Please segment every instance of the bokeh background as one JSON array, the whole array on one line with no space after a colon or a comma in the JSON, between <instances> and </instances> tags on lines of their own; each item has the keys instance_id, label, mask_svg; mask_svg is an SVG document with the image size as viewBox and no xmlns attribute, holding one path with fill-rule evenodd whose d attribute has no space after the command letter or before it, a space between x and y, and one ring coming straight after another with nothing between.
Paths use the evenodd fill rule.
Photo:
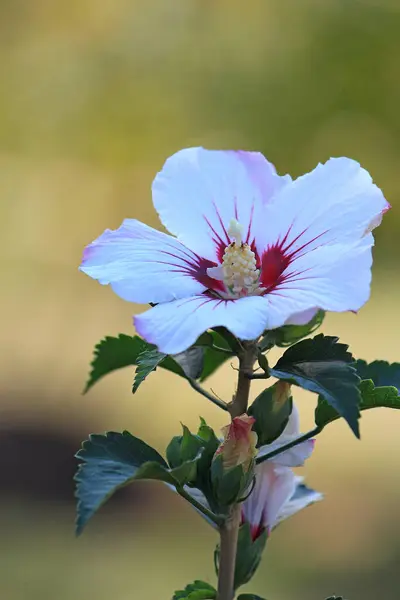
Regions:
<instances>
[{"instance_id":1,"label":"bokeh background","mask_svg":"<svg viewBox=\"0 0 400 600\"><path fill-rule=\"evenodd\" d=\"M120 494L99 513L79 540L74 539L73 455L88 433L127 428L162 451L181 421L194 428L200 414L219 428L224 416L170 374L158 371L134 398L130 392L132 373L129 369L108 377L84 398L81 394L94 344L105 335L131 331L131 314L137 310L77 271L83 247L108 227L117 227L127 215L159 227L150 196L151 180L167 156L180 148L195 145L263 150L280 171L296 176L332 156L356 157L371 172L393 207L377 233L372 300L358 315L328 316L323 331L340 335L358 358L400 360L398 313L400 294L398 262L400 211L399 167L400 155L400 3L396 0L72 0L0 0L0 229L2 289L0 400L0 596L1 600L164 599L196 577L214 582L212 555L217 536L185 503L158 484L138 484ZM317 450L303 470L309 483L326 494L326 500L285 523L274 534L250 590L273 600L320 600L336 592L351 600L399 599L400 529L398 511L400 499L400 414L377 409L362 417L362 441L358 443L343 423L331 424L317 442ZM234 390L229 364L209 384L224 398ZM311 426L315 397L298 393L304 430Z\"/></svg>"}]
</instances>

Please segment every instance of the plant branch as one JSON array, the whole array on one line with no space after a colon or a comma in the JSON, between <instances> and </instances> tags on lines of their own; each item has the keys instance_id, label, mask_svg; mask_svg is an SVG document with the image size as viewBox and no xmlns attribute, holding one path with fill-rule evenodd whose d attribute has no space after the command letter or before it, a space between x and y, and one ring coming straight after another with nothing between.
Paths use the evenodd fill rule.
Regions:
<instances>
[{"instance_id":1,"label":"plant branch","mask_svg":"<svg viewBox=\"0 0 400 600\"><path fill-rule=\"evenodd\" d=\"M233 600L235 592L234 587L234 583L238 537L241 515L240 504L235 504L232 507L224 525L220 527L220 553L218 579L218 600Z\"/></svg>"},{"instance_id":2,"label":"plant branch","mask_svg":"<svg viewBox=\"0 0 400 600\"><path fill-rule=\"evenodd\" d=\"M220 527L220 551L218 581L218 600L233 600L235 593L234 584L238 535L241 518L241 513L240 504L236 503L230 507L226 520ZM248 375L252 373L257 354L257 348L255 343L243 342L243 349L239 355L239 372L237 389L233 401L229 404L228 409L231 415L232 419L246 413L248 405L250 388L251 382Z\"/></svg>"},{"instance_id":3,"label":"plant branch","mask_svg":"<svg viewBox=\"0 0 400 600\"><path fill-rule=\"evenodd\" d=\"M227 403L221 400L206 390L195 380L191 378L186 378L193 389L205 397L220 408L226 411L230 410Z\"/></svg>"},{"instance_id":4,"label":"plant branch","mask_svg":"<svg viewBox=\"0 0 400 600\"><path fill-rule=\"evenodd\" d=\"M214 523L217 527L221 526L223 522L223 518L215 514L206 507L201 503L199 502L192 496L182 487L177 487L177 492L198 510L206 517Z\"/></svg>"},{"instance_id":5,"label":"plant branch","mask_svg":"<svg viewBox=\"0 0 400 600\"><path fill-rule=\"evenodd\" d=\"M270 378L270 375L264 372L262 373L252 373L247 375L247 377L249 380L262 379L266 379Z\"/></svg>"},{"instance_id":6,"label":"plant branch","mask_svg":"<svg viewBox=\"0 0 400 600\"><path fill-rule=\"evenodd\" d=\"M292 448L312 438L317 435L322 431L322 427L317 426L317 427L305 434L295 439L288 443L283 445L268 453L260 457L256 458L256 463L259 464L276 456Z\"/></svg>"}]
</instances>

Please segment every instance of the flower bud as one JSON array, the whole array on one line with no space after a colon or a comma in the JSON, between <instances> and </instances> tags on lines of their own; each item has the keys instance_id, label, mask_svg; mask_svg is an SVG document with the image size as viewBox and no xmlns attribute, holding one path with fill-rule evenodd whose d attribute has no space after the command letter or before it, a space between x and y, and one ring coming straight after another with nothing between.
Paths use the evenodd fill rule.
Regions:
<instances>
[{"instance_id":1,"label":"flower bud","mask_svg":"<svg viewBox=\"0 0 400 600\"><path fill-rule=\"evenodd\" d=\"M257 441L257 434L251 429L256 419L246 414L234 418L230 424L222 428L224 439L215 454L215 457L220 456L222 457L224 471L231 469L234 467L241 465L246 473L249 469L251 464L257 453L256 447Z\"/></svg>"}]
</instances>

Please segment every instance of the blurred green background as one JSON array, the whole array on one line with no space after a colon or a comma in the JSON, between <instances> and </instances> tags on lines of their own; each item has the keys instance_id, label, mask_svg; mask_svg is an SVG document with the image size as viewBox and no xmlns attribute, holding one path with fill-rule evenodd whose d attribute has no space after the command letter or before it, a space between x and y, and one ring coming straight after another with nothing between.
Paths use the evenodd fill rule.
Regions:
<instances>
[{"instance_id":1,"label":"blurred green background","mask_svg":"<svg viewBox=\"0 0 400 600\"><path fill-rule=\"evenodd\" d=\"M217 536L190 508L160 485L138 484L117 497L94 519L80 540L73 539L73 454L88 433L127 428L162 451L170 437L178 432L180 420L195 428L199 414L220 428L224 415L166 372L156 372L135 398L130 393L132 374L129 369L109 377L86 397L81 396L93 345L106 334L131 331L131 316L137 309L77 271L83 247L108 227L117 227L125 216L135 217L158 227L150 195L151 180L167 156L180 148L197 145L261 150L283 172L296 176L332 156L350 156L360 161L371 173L393 207L377 234L372 300L358 315L328 316L323 331L340 335L358 358L400 360L398 339L400 194L398 174L400 157L400 2L396 0L72 0L0 0L0 136L2 317L2 367L0 375L0 524L0 596L1 600L164 599L196 577L214 582L212 555ZM334 592L352 600L399 599L400 530L398 512L400 497L400 415L381 410L362 417L362 442L357 442L343 423L332 424L318 440L316 452L303 470L310 484L327 494L325 501L292 518L273 534L262 565L249 589L271 600L321 600ZM227 399L234 389L229 364L210 382L216 392ZM311 426L315 397L297 394L304 429Z\"/></svg>"}]
</instances>

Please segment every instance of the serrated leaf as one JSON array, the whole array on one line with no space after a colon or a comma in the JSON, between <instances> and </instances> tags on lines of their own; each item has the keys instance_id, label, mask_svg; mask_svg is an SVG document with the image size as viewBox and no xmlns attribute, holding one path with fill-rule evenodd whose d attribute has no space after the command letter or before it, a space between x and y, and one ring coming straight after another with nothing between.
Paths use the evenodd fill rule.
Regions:
<instances>
[{"instance_id":1,"label":"serrated leaf","mask_svg":"<svg viewBox=\"0 0 400 600\"><path fill-rule=\"evenodd\" d=\"M361 401L359 407L360 411L376 408L383 407L395 409L400 409L400 397L397 388L392 386L385 386L375 387L372 380L363 380L360 384ZM317 426L324 427L328 424L340 418L340 416L336 410L326 402L325 398L319 397L317 406L315 412L315 421Z\"/></svg>"},{"instance_id":2,"label":"serrated leaf","mask_svg":"<svg viewBox=\"0 0 400 600\"><path fill-rule=\"evenodd\" d=\"M209 584L200 580L196 580L193 584L188 584L184 590L177 591L174 593L173 600L214 600L217 596L217 592L215 588Z\"/></svg>"},{"instance_id":3,"label":"serrated leaf","mask_svg":"<svg viewBox=\"0 0 400 600\"><path fill-rule=\"evenodd\" d=\"M107 374L115 370L131 365L135 365L137 359L140 354L147 347L146 342L137 336L132 337L120 333L118 337L107 336L95 346L94 357L91 366L92 368L84 392L85 393L100 379Z\"/></svg>"},{"instance_id":4,"label":"serrated leaf","mask_svg":"<svg viewBox=\"0 0 400 600\"><path fill-rule=\"evenodd\" d=\"M270 370L271 375L298 385L303 388L320 395L345 419L356 436L359 437L359 405L361 397L359 387L360 379L354 367L353 357L347 350L348 346L338 342L338 338L319 334L313 338L301 341L289 348L278 361L274 368Z\"/></svg>"},{"instance_id":5,"label":"serrated leaf","mask_svg":"<svg viewBox=\"0 0 400 600\"><path fill-rule=\"evenodd\" d=\"M292 398L279 392L280 382L279 382L265 389L254 401L248 410L248 414L255 418L253 429L258 435L257 447L272 443L276 439L281 435L287 424L292 410Z\"/></svg>"},{"instance_id":6,"label":"serrated leaf","mask_svg":"<svg viewBox=\"0 0 400 600\"><path fill-rule=\"evenodd\" d=\"M195 379L200 378L202 382L232 355L226 352L221 352L209 345L214 343L226 350L230 349L227 343L217 332L207 332L199 338L198 342L186 351L173 356L163 354L163 359L158 362L158 366L185 378L189 377ZM146 352L154 351L154 361L157 354L157 348L153 345L148 343L138 336L131 336L120 334L116 337L108 336L99 342L95 347L93 360L91 364L91 371L84 392L85 393L104 376L116 370L129 366L137 366L139 356Z\"/></svg>"},{"instance_id":7,"label":"serrated leaf","mask_svg":"<svg viewBox=\"0 0 400 600\"><path fill-rule=\"evenodd\" d=\"M146 378L149 374L157 368L164 359L167 356L155 349L150 350L145 350L139 354L136 362L137 366L133 385L132 389L132 393L136 392L140 385Z\"/></svg>"},{"instance_id":8,"label":"serrated leaf","mask_svg":"<svg viewBox=\"0 0 400 600\"><path fill-rule=\"evenodd\" d=\"M82 445L76 456L82 462L79 466L75 479L77 483L76 497L78 498L76 529L79 535L88 521L95 513L115 491L138 478L160 479L162 471L168 469L168 465L159 453L154 448L125 431L121 433L109 432L104 435L92 434Z\"/></svg>"},{"instance_id":9,"label":"serrated leaf","mask_svg":"<svg viewBox=\"0 0 400 600\"><path fill-rule=\"evenodd\" d=\"M376 387L385 386L393 386L400 390L400 363L391 363L381 360L377 360L370 363L360 359L356 361L355 366L358 374L362 380L372 379Z\"/></svg>"}]
</instances>

